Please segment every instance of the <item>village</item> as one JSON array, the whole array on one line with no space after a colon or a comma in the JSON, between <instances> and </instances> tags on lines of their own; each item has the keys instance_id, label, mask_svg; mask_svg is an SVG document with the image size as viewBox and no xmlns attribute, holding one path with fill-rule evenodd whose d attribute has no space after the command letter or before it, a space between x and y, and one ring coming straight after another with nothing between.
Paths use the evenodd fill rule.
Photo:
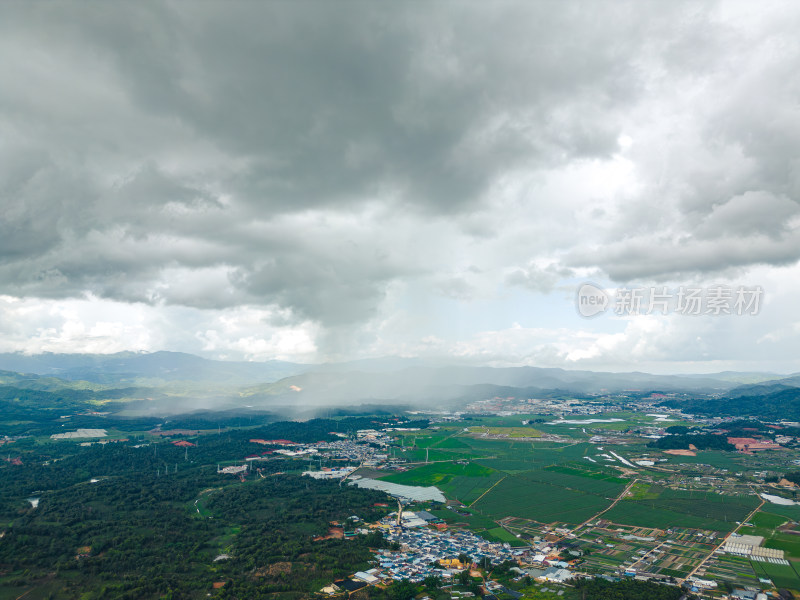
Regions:
<instances>
[{"instance_id":1,"label":"village","mask_svg":"<svg viewBox=\"0 0 800 600\"><path fill-rule=\"evenodd\" d=\"M561 560L555 548L544 541L538 548L525 543L513 547L508 543L490 542L470 531L450 528L440 519L425 510L393 512L377 523L359 525L358 516L350 517L355 529L343 535L364 534L377 529L383 531L386 540L397 545L398 550L375 550L375 568L353 574L350 578L335 582L319 591L331 595L344 591L351 593L369 585L385 585L395 581L423 582L432 578L440 579L442 588L462 586L473 577L481 577L483 590L486 594L501 589L516 597L522 596L508 589L499 582L486 579L486 575L493 567L504 563L515 575L515 579L520 580L527 577L541 582L562 583L575 577L569 563ZM468 591L452 590L453 597L467 597L475 595Z\"/></svg>"}]
</instances>

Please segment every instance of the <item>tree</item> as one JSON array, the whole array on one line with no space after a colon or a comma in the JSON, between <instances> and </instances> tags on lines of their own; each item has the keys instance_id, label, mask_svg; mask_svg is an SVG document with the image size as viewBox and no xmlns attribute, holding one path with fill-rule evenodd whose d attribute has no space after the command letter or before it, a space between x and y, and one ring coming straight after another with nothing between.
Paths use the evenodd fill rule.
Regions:
<instances>
[{"instance_id":1,"label":"tree","mask_svg":"<svg viewBox=\"0 0 800 600\"><path fill-rule=\"evenodd\" d=\"M417 593L417 587L407 579L404 579L393 584L386 590L388 598L391 600L411 600Z\"/></svg>"},{"instance_id":2,"label":"tree","mask_svg":"<svg viewBox=\"0 0 800 600\"><path fill-rule=\"evenodd\" d=\"M441 587L442 581L441 577L434 575L430 575L424 578L423 583L426 589L430 591L433 591Z\"/></svg>"}]
</instances>

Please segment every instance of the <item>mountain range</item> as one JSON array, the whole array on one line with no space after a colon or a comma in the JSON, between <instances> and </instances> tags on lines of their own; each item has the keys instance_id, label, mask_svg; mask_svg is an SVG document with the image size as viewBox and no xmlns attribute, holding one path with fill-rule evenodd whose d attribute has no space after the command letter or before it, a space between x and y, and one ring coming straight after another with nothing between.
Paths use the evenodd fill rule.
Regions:
<instances>
[{"instance_id":1,"label":"mountain range","mask_svg":"<svg viewBox=\"0 0 800 600\"><path fill-rule=\"evenodd\" d=\"M94 399L107 394L109 400L120 399L124 388L128 398L142 404L149 398L148 412L155 408L183 412L199 409L244 407L271 410L279 409L290 410L348 406L363 404L443 405L454 406L471 401L496 397L591 397L604 394L666 392L703 397L751 397L797 389L800 385L800 374L789 375L725 372L702 375L657 375L639 372L616 373L523 366L500 368L434 363L422 360L389 357L340 363L303 364L280 361L242 362L213 360L179 352L125 353L109 354L0 354L0 370L28 375L18 377L13 385L30 389L92 389Z\"/></svg>"}]
</instances>

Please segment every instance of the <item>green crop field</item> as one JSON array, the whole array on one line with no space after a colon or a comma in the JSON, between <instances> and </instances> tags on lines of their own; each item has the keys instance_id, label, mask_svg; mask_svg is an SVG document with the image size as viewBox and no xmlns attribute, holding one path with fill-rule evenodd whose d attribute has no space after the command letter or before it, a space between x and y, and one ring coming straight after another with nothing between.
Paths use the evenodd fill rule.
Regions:
<instances>
[{"instance_id":1,"label":"green crop field","mask_svg":"<svg viewBox=\"0 0 800 600\"><path fill-rule=\"evenodd\" d=\"M711 493L689 492L661 488L650 486L647 499L625 499L605 514L604 518L620 523L666 529L674 526L722 531L728 531L735 527L735 522L743 520L758 504L758 499L750 496L725 496ZM657 493L658 497L651 497Z\"/></svg>"},{"instance_id":2,"label":"green crop field","mask_svg":"<svg viewBox=\"0 0 800 600\"><path fill-rule=\"evenodd\" d=\"M769 504L765 504L765 509L774 514L787 517L789 520L800 521L800 505L787 505Z\"/></svg>"},{"instance_id":3,"label":"green crop field","mask_svg":"<svg viewBox=\"0 0 800 600\"><path fill-rule=\"evenodd\" d=\"M651 485L647 483L642 483L640 482L633 485L626 499L631 500L656 500L659 496L659 492L657 488L656 491L651 491Z\"/></svg>"},{"instance_id":4,"label":"green crop field","mask_svg":"<svg viewBox=\"0 0 800 600\"><path fill-rule=\"evenodd\" d=\"M525 427L501 427L473 426L468 429L473 434L482 434L498 436L506 436L512 438L537 438L542 436L541 432L533 428Z\"/></svg>"},{"instance_id":5,"label":"green crop field","mask_svg":"<svg viewBox=\"0 0 800 600\"><path fill-rule=\"evenodd\" d=\"M764 512L760 511L751 518L750 522L757 527L772 529L774 529L787 522L787 518L783 516L768 512Z\"/></svg>"},{"instance_id":6,"label":"green crop field","mask_svg":"<svg viewBox=\"0 0 800 600\"><path fill-rule=\"evenodd\" d=\"M758 512L748 521L753 527L747 527L746 533L761 536L768 540L777 533L776 529L789 521L786 517L766 512Z\"/></svg>"},{"instance_id":7,"label":"green crop field","mask_svg":"<svg viewBox=\"0 0 800 600\"><path fill-rule=\"evenodd\" d=\"M435 463L427 464L405 472L396 473L380 478L386 481L407 485L418 485L423 486L440 485L448 482L457 476L472 478L476 477L485 478L491 475L495 471L487 467L476 463L460 464L453 462L451 463Z\"/></svg>"},{"instance_id":8,"label":"green crop field","mask_svg":"<svg viewBox=\"0 0 800 600\"><path fill-rule=\"evenodd\" d=\"M518 477L533 482L544 483L563 488L602 496L606 498L614 498L622 492L625 484L617 478L605 479L569 474L549 469L521 472Z\"/></svg>"},{"instance_id":9,"label":"green crop field","mask_svg":"<svg viewBox=\"0 0 800 600\"><path fill-rule=\"evenodd\" d=\"M405 450L396 450L395 453L396 456L412 462L419 462L423 463L427 460L432 462L435 461L447 461L460 460L469 457L455 450L441 450L437 448L431 448L428 450L419 448L405 448Z\"/></svg>"},{"instance_id":10,"label":"green crop field","mask_svg":"<svg viewBox=\"0 0 800 600\"><path fill-rule=\"evenodd\" d=\"M490 529L487 533L491 535L495 538L503 542L507 542L511 544L515 544L520 545L523 543L513 534L501 527L495 527L497 528Z\"/></svg>"},{"instance_id":11,"label":"green crop field","mask_svg":"<svg viewBox=\"0 0 800 600\"><path fill-rule=\"evenodd\" d=\"M469 505L490 489L494 485L505 476L502 472L493 471L491 475L487 477L465 477L457 476L446 483L439 486L442 491L448 496L454 498L463 503Z\"/></svg>"},{"instance_id":12,"label":"green crop field","mask_svg":"<svg viewBox=\"0 0 800 600\"><path fill-rule=\"evenodd\" d=\"M601 465L585 465L581 463L574 465L558 465L547 467L549 471L609 481L625 485L627 484L627 480L620 478L616 470L608 469Z\"/></svg>"},{"instance_id":13,"label":"green crop field","mask_svg":"<svg viewBox=\"0 0 800 600\"><path fill-rule=\"evenodd\" d=\"M469 451L471 448L463 441L457 437L446 437L432 444L431 447L450 450L465 451Z\"/></svg>"},{"instance_id":14,"label":"green crop field","mask_svg":"<svg viewBox=\"0 0 800 600\"><path fill-rule=\"evenodd\" d=\"M490 456L494 458L481 459L482 464L506 472L524 471L577 461L582 461L588 450L594 447L584 443L557 445L545 442L523 442L474 439L464 439L467 443L477 450L483 450L485 456Z\"/></svg>"},{"instance_id":15,"label":"green crop field","mask_svg":"<svg viewBox=\"0 0 800 600\"><path fill-rule=\"evenodd\" d=\"M800 590L800 577L792 565L779 565L757 561L751 561L751 566L758 577L771 579L776 587L796 590Z\"/></svg>"},{"instance_id":16,"label":"green crop field","mask_svg":"<svg viewBox=\"0 0 800 600\"><path fill-rule=\"evenodd\" d=\"M783 550L788 557L800 558L800 536L794 534L781 532L772 532L771 535L767 534L764 544L767 547Z\"/></svg>"},{"instance_id":17,"label":"green crop field","mask_svg":"<svg viewBox=\"0 0 800 600\"><path fill-rule=\"evenodd\" d=\"M610 501L602 496L573 490L519 475L505 478L472 506L484 514L497 518L508 516L516 516L546 523L561 521L568 523L579 523L589 518L609 505Z\"/></svg>"}]
</instances>

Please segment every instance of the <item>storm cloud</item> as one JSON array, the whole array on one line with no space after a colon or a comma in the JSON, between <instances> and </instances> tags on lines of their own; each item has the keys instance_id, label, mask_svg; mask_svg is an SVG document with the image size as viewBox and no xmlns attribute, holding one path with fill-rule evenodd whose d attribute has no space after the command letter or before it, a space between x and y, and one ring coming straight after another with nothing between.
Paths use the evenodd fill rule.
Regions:
<instances>
[{"instance_id":1,"label":"storm cloud","mask_svg":"<svg viewBox=\"0 0 800 600\"><path fill-rule=\"evenodd\" d=\"M65 302L92 302L139 314L109 318L135 349L182 349L235 357L320 359L392 353L484 357L495 360L558 363L599 354L584 345L602 334L563 313L564 295L583 276L614 285L660 282L791 279L800 258L800 66L800 11L793 3L663 2L336 3L274 2L2 3L0 19L0 291L10 312L24 305L63 307ZM52 327L25 321L24 332L9 330L9 349L60 348L29 343L52 330L67 351L90 348L84 334L96 326L81 308L82 336L62 338L68 317ZM542 333L551 318L524 305L557 304L557 326ZM777 317L747 339L766 338L778 323ZM795 293L776 282L775 298ZM513 352L492 340L515 339ZM657 358L672 357L659 341Z\"/></svg>"}]
</instances>

